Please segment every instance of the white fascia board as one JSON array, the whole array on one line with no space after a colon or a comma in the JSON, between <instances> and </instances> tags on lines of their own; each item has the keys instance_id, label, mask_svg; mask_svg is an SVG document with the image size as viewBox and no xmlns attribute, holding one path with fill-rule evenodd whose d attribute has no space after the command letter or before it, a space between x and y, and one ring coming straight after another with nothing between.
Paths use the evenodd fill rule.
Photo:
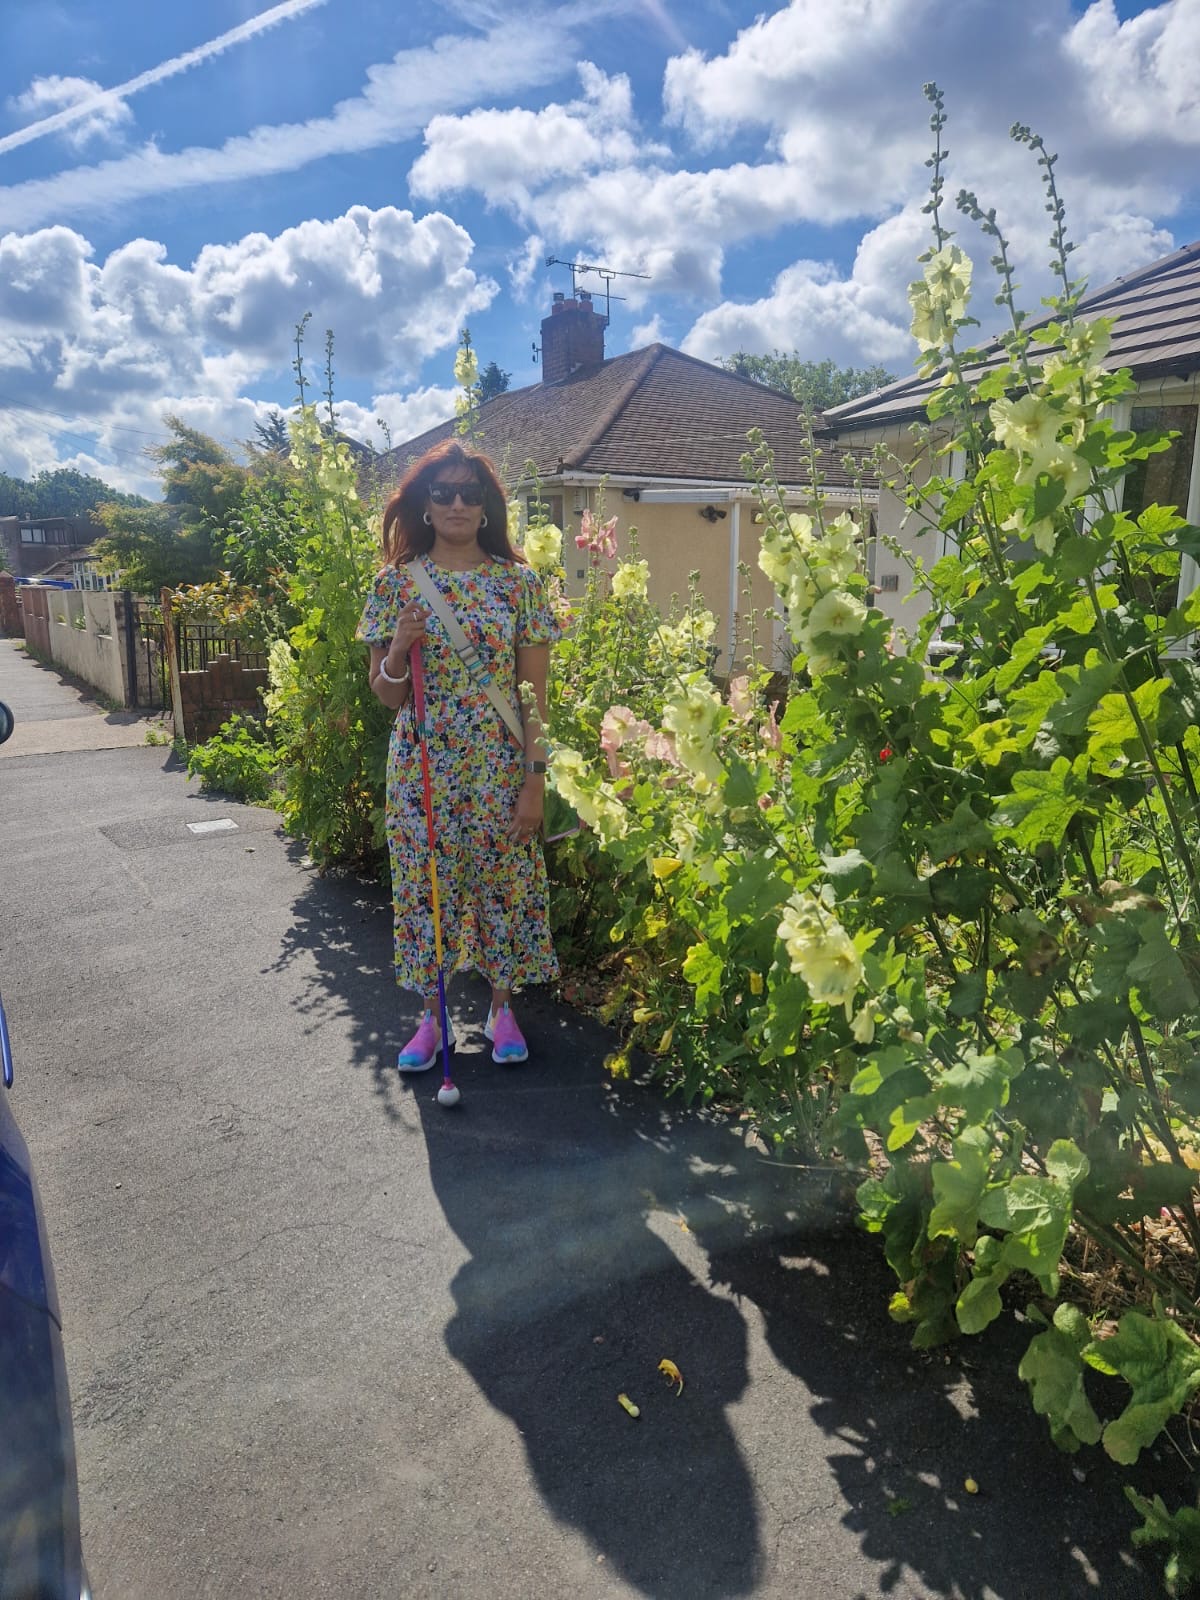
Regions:
<instances>
[{"instance_id":1,"label":"white fascia board","mask_svg":"<svg viewBox=\"0 0 1200 1600\"><path fill-rule=\"evenodd\" d=\"M538 481L543 490L564 493L576 488L602 487L619 495L626 487L639 489L639 503L705 504L754 501L756 493L751 485L735 486L725 482L682 479L645 478L629 475L575 472L567 469L560 473L539 475ZM878 490L867 488L861 490L846 486L829 486L822 491L825 501L836 504L857 505L860 498L871 507L878 503ZM780 488L786 500L807 504L813 500L813 490L810 484L782 484ZM533 489L534 479L521 479L513 487L512 494L523 494Z\"/></svg>"}]
</instances>

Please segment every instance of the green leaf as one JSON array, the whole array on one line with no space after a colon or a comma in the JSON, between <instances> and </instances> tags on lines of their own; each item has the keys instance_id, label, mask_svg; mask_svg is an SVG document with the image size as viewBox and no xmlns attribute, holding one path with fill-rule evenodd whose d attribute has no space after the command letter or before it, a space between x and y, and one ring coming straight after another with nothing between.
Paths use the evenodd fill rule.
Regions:
<instances>
[{"instance_id":1,"label":"green leaf","mask_svg":"<svg viewBox=\"0 0 1200 1600\"><path fill-rule=\"evenodd\" d=\"M996 673L996 688L1004 693L1014 684L1029 664L1038 657L1042 649L1051 639L1054 632L1054 623L1049 623L1028 630L1014 645L1007 661Z\"/></svg>"},{"instance_id":2,"label":"green leaf","mask_svg":"<svg viewBox=\"0 0 1200 1600\"><path fill-rule=\"evenodd\" d=\"M992 1112L1007 1103L1009 1091L1009 1079L1021 1070L1022 1063L1015 1052L979 1054L967 1050L962 1060L943 1074L938 1085L943 1103L961 1107L971 1122L981 1122Z\"/></svg>"},{"instance_id":3,"label":"green leaf","mask_svg":"<svg viewBox=\"0 0 1200 1600\"><path fill-rule=\"evenodd\" d=\"M1081 736L1087 731L1088 719L1102 697L1110 690L1120 671L1118 663L1100 661L1082 668L1072 666L1061 668L1058 677L1066 688L1065 696L1047 713L1047 719L1056 732L1063 735Z\"/></svg>"},{"instance_id":4,"label":"green leaf","mask_svg":"<svg viewBox=\"0 0 1200 1600\"><path fill-rule=\"evenodd\" d=\"M1128 967L1128 980L1137 984L1142 1001L1151 1014L1163 1020L1173 1020L1195 1009L1200 1002L1179 954L1169 942L1163 921L1156 915L1142 912L1138 917L1141 948Z\"/></svg>"},{"instance_id":5,"label":"green leaf","mask_svg":"<svg viewBox=\"0 0 1200 1600\"><path fill-rule=\"evenodd\" d=\"M1122 1314L1116 1334L1085 1346L1082 1357L1097 1369L1121 1376L1133 1392L1123 1412L1103 1430L1103 1447L1112 1458L1126 1465L1135 1461L1142 1450L1155 1440L1170 1417L1181 1412L1200 1387L1200 1349L1177 1323L1159 1314L1151 1316L1132 1310Z\"/></svg>"},{"instance_id":6,"label":"green leaf","mask_svg":"<svg viewBox=\"0 0 1200 1600\"><path fill-rule=\"evenodd\" d=\"M938 1109L939 1097L935 1094L926 1094L905 1100L893 1107L888 1117L889 1131L886 1141L886 1147L889 1152L895 1152L911 1142L924 1122Z\"/></svg>"},{"instance_id":7,"label":"green leaf","mask_svg":"<svg viewBox=\"0 0 1200 1600\"><path fill-rule=\"evenodd\" d=\"M1037 521L1050 516L1062 505L1065 497L1066 487L1062 479L1053 477L1046 473L1039 473L1035 482L1033 497L1033 516Z\"/></svg>"},{"instance_id":8,"label":"green leaf","mask_svg":"<svg viewBox=\"0 0 1200 1600\"><path fill-rule=\"evenodd\" d=\"M1099 536L1094 528L1090 535L1072 535L1057 543L1054 554L1056 570L1067 581L1073 582L1095 571L1101 566L1112 547L1112 538Z\"/></svg>"},{"instance_id":9,"label":"green leaf","mask_svg":"<svg viewBox=\"0 0 1200 1600\"><path fill-rule=\"evenodd\" d=\"M991 830L976 814L968 801L964 800L957 805L949 820L931 827L927 835L928 851L932 862L942 862L953 856L988 850L993 842Z\"/></svg>"},{"instance_id":10,"label":"green leaf","mask_svg":"<svg viewBox=\"0 0 1200 1600\"><path fill-rule=\"evenodd\" d=\"M1124 695L1114 692L1104 696L1087 720L1091 736L1088 742L1088 754L1095 762L1102 762L1113 754L1135 753L1141 746L1141 737L1131 709ZM1146 680L1133 691L1131 697L1151 739L1156 735L1160 701L1170 686L1167 678L1152 678Z\"/></svg>"},{"instance_id":11,"label":"green leaf","mask_svg":"<svg viewBox=\"0 0 1200 1600\"><path fill-rule=\"evenodd\" d=\"M973 865L940 868L928 880L933 907L938 912L969 920L979 915L990 898L994 887L994 879L986 867Z\"/></svg>"},{"instance_id":12,"label":"green leaf","mask_svg":"<svg viewBox=\"0 0 1200 1600\"><path fill-rule=\"evenodd\" d=\"M1065 757L1059 757L1048 770L1014 773L1012 794L1002 798L994 814L1001 831L1028 850L1042 843L1060 844L1069 822L1083 809L1083 786Z\"/></svg>"},{"instance_id":13,"label":"green leaf","mask_svg":"<svg viewBox=\"0 0 1200 1600\"><path fill-rule=\"evenodd\" d=\"M930 1168L935 1201L926 1226L931 1239L943 1235L955 1236L965 1245L974 1245L977 1233L977 1209L987 1185L989 1172L990 1143L984 1129L970 1128L953 1143L953 1159L947 1162L934 1162Z\"/></svg>"},{"instance_id":14,"label":"green leaf","mask_svg":"<svg viewBox=\"0 0 1200 1600\"><path fill-rule=\"evenodd\" d=\"M969 1335L981 1332L1000 1315L1003 1308L999 1290L1008 1276L1006 1272L1000 1271L973 1278L965 1287L959 1296L955 1307L958 1325L962 1332Z\"/></svg>"},{"instance_id":15,"label":"green leaf","mask_svg":"<svg viewBox=\"0 0 1200 1600\"><path fill-rule=\"evenodd\" d=\"M1101 1436L1101 1423L1085 1394L1082 1352L1090 1337L1089 1326L1078 1308L1066 1304L1056 1307L1053 1324L1033 1338L1018 1368L1019 1376L1029 1385L1034 1411L1048 1419L1053 1440L1063 1451L1074 1452L1083 1444L1095 1444Z\"/></svg>"},{"instance_id":16,"label":"green leaf","mask_svg":"<svg viewBox=\"0 0 1200 1600\"><path fill-rule=\"evenodd\" d=\"M946 1008L952 1016L969 1017L977 1015L982 1011L987 995L987 974L982 972L959 973L952 983Z\"/></svg>"},{"instance_id":17,"label":"green leaf","mask_svg":"<svg viewBox=\"0 0 1200 1600\"><path fill-rule=\"evenodd\" d=\"M1194 1198L1200 1175L1183 1163L1167 1162L1154 1162L1139 1168L1135 1173L1131 1185L1135 1204L1122 1209L1121 1220L1135 1221L1144 1216L1158 1216L1160 1208L1179 1206Z\"/></svg>"},{"instance_id":18,"label":"green leaf","mask_svg":"<svg viewBox=\"0 0 1200 1600\"><path fill-rule=\"evenodd\" d=\"M725 805L731 808L756 806L757 800L757 790L754 775L745 762L735 756L731 761L728 775L721 792Z\"/></svg>"},{"instance_id":19,"label":"green leaf","mask_svg":"<svg viewBox=\"0 0 1200 1600\"><path fill-rule=\"evenodd\" d=\"M917 878L909 864L896 852L889 852L878 862L875 875L874 892L877 897L891 901L911 902L915 914L918 909L930 903L929 881Z\"/></svg>"},{"instance_id":20,"label":"green leaf","mask_svg":"<svg viewBox=\"0 0 1200 1600\"><path fill-rule=\"evenodd\" d=\"M706 1001L719 996L724 966L723 961L707 942L701 941L689 947L682 968L684 977L695 987L697 1004L702 1006Z\"/></svg>"},{"instance_id":21,"label":"green leaf","mask_svg":"<svg viewBox=\"0 0 1200 1600\"><path fill-rule=\"evenodd\" d=\"M1131 1504L1144 1519L1143 1525L1132 1532L1132 1541L1135 1546L1166 1543L1171 1550L1163 1568L1166 1592L1173 1599L1192 1592L1192 1587L1200 1577L1200 1510L1186 1505L1174 1512L1169 1512L1161 1496L1156 1494L1152 1502L1138 1495L1131 1485L1125 1485L1125 1493Z\"/></svg>"},{"instance_id":22,"label":"green leaf","mask_svg":"<svg viewBox=\"0 0 1200 1600\"><path fill-rule=\"evenodd\" d=\"M750 918L759 919L772 913L785 896L770 859L758 853L746 855L740 860L738 870L724 894L725 911L731 922Z\"/></svg>"},{"instance_id":23,"label":"green leaf","mask_svg":"<svg viewBox=\"0 0 1200 1600\"><path fill-rule=\"evenodd\" d=\"M1054 706L1064 695L1063 685L1057 673L1044 670L1031 682L1014 691L1009 701L1008 709L1010 718L1015 723L1024 726L1031 735L1039 728Z\"/></svg>"}]
</instances>

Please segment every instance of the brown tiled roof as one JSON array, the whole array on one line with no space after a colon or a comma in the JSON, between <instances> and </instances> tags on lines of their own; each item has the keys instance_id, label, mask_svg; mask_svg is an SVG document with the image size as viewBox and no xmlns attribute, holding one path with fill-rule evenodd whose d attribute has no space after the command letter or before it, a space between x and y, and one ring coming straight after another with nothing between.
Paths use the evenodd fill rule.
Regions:
<instances>
[{"instance_id":1,"label":"brown tiled roof","mask_svg":"<svg viewBox=\"0 0 1200 1600\"><path fill-rule=\"evenodd\" d=\"M512 483L523 477L524 462L532 460L543 478L567 471L736 485L746 482L740 463L750 428L760 427L774 451L777 477L785 484L808 484L811 474L796 399L658 343L575 373L557 385L538 384L499 395L481 407L478 428L482 445ZM392 465L397 479L408 462L453 433L454 421L448 421L395 448L385 460L384 482ZM820 471L830 488L852 484L839 453L823 453Z\"/></svg>"},{"instance_id":2,"label":"brown tiled roof","mask_svg":"<svg viewBox=\"0 0 1200 1600\"><path fill-rule=\"evenodd\" d=\"M1100 315L1116 318L1111 348L1104 365L1112 370L1128 366L1138 381L1200 371L1200 242L1195 242L1134 273L1121 278L1084 297L1076 313L1085 320ZM913 376L832 409L825 416L825 429L842 437L924 416L924 406L937 381ZM998 341L986 347L978 364L967 370L973 379L1005 358ZM1052 315L1028 322L1029 329L1053 319ZM1047 355L1052 347L1034 347L1034 355Z\"/></svg>"}]
</instances>

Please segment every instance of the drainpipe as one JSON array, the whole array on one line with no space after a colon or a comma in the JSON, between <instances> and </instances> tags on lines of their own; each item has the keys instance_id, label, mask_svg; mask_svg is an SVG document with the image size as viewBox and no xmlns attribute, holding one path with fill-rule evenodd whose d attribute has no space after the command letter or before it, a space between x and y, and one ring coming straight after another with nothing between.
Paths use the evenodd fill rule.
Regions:
<instances>
[{"instance_id":1,"label":"drainpipe","mask_svg":"<svg viewBox=\"0 0 1200 1600\"><path fill-rule=\"evenodd\" d=\"M734 672L738 624L740 544L740 500L733 498L730 505L729 588L728 676L732 677Z\"/></svg>"}]
</instances>

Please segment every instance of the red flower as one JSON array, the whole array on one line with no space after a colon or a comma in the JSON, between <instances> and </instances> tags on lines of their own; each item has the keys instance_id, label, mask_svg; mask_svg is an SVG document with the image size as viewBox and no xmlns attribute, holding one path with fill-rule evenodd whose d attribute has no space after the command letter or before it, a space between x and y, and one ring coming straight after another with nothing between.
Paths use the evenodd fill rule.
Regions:
<instances>
[{"instance_id":1,"label":"red flower","mask_svg":"<svg viewBox=\"0 0 1200 1600\"><path fill-rule=\"evenodd\" d=\"M891 747L884 747L879 754L879 758L880 762L885 762L891 758L893 754Z\"/></svg>"}]
</instances>

